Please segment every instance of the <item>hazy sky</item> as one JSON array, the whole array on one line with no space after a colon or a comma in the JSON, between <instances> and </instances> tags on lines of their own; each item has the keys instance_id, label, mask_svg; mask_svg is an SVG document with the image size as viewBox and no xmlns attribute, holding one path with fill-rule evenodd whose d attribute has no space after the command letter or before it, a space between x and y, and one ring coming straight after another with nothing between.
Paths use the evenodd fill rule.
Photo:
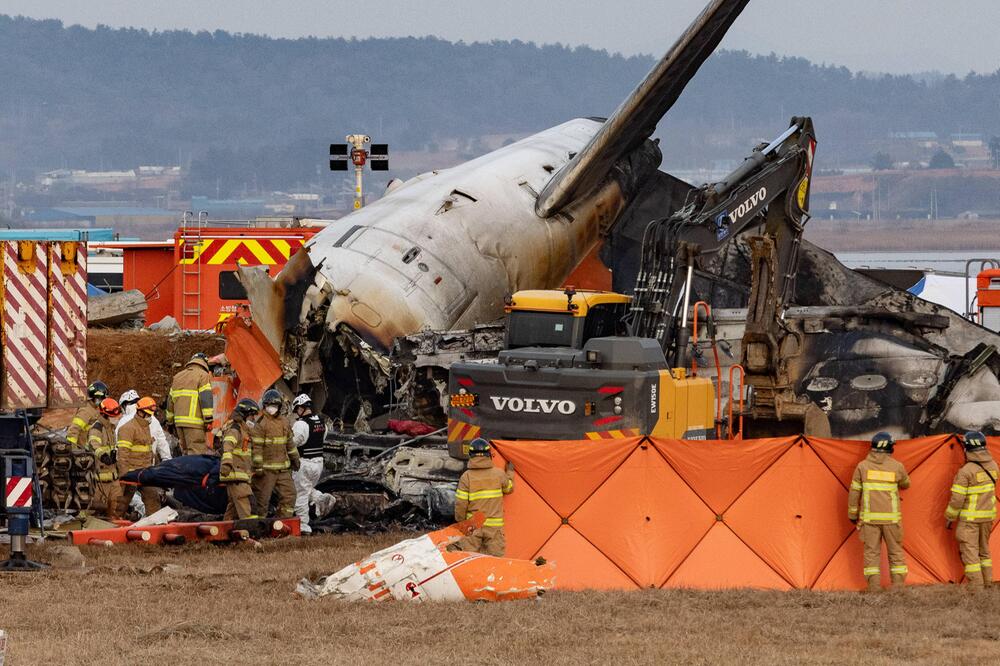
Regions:
<instances>
[{"instance_id":1,"label":"hazy sky","mask_svg":"<svg viewBox=\"0 0 1000 666\"><path fill-rule=\"evenodd\" d=\"M643 53L662 54L681 30L704 4L703 0L139 0L0 0L0 13L62 19L67 24L127 26L161 29L219 29L282 36L381 36L434 35L450 40L481 41L493 39L516 39L546 43L582 44L628 54ZM1000 69L1000 0L752 0L723 43L723 48L802 56L816 62L843 65L855 70L897 72L936 70L963 74L969 71L990 72Z\"/></svg>"}]
</instances>

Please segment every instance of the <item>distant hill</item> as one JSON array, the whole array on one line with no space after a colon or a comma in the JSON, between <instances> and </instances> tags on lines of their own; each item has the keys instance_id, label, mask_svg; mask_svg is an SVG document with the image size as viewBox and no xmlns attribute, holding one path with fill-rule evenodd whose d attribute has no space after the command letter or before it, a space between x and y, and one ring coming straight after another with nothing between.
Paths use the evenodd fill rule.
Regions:
<instances>
[{"instance_id":1,"label":"distant hill","mask_svg":"<svg viewBox=\"0 0 1000 666\"><path fill-rule=\"evenodd\" d=\"M650 57L622 57L591 49L506 42L483 44L452 43L432 38L370 39L280 39L224 33L152 32L130 29L65 27L59 22L0 16L0 169L129 168L142 164L181 162L192 167L188 191L215 195L245 187L280 189L314 181L325 172L326 144L362 129L398 150L438 150L439 143L457 139L478 150L481 135L527 134L576 116L608 115L654 63ZM712 57L659 128L668 167L699 169L715 159L739 159L755 141L778 134L792 115L812 115L817 121L821 166L868 162L875 142L893 131L975 132L1000 135L1000 74L964 77L858 76L844 68L814 65L803 59L721 52ZM665 29L665 49L674 30Z\"/></svg>"}]
</instances>

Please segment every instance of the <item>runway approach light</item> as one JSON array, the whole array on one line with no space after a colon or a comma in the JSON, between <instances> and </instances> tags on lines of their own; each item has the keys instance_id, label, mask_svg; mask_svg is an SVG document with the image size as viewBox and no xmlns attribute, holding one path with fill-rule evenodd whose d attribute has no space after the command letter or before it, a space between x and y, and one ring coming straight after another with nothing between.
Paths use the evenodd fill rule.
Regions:
<instances>
[{"instance_id":1,"label":"runway approach light","mask_svg":"<svg viewBox=\"0 0 1000 666\"><path fill-rule=\"evenodd\" d=\"M360 209L363 204L363 181L362 174L364 166L368 163L372 171L388 171L388 145L370 143L371 139L368 135L358 134L353 134L346 137L347 144L330 144L330 170L335 171L348 171L348 161L354 165L356 179L354 209ZM365 144L370 144L370 150L365 149Z\"/></svg>"}]
</instances>

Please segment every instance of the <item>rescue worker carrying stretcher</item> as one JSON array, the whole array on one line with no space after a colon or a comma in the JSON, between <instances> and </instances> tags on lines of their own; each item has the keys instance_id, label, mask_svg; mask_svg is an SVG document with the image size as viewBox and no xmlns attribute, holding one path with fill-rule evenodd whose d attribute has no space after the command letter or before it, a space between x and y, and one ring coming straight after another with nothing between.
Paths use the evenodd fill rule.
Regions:
<instances>
[{"instance_id":1,"label":"rescue worker carrying stretcher","mask_svg":"<svg viewBox=\"0 0 1000 666\"><path fill-rule=\"evenodd\" d=\"M213 418L213 400L207 356L203 353L196 353L181 371L174 376L168 396L166 411L166 421L169 428L174 426L183 455L198 455L211 453L207 439L207 433L211 430Z\"/></svg>"},{"instance_id":2,"label":"rescue worker carrying stretcher","mask_svg":"<svg viewBox=\"0 0 1000 666\"><path fill-rule=\"evenodd\" d=\"M991 586L993 581L989 540L996 514L996 484L1000 470L988 451L986 439L982 432L973 431L965 434L964 441L966 462L958 471L951 487L950 501L945 513L946 526L950 531L953 521L958 520L956 538L966 578L971 587Z\"/></svg>"},{"instance_id":3,"label":"rescue worker carrying stretcher","mask_svg":"<svg viewBox=\"0 0 1000 666\"><path fill-rule=\"evenodd\" d=\"M109 389L105 383L99 380L91 383L87 389L88 401L76 411L68 428L66 439L72 445L86 446L88 439L88 431L91 425L99 416L99 405L101 401L108 397Z\"/></svg>"},{"instance_id":4,"label":"rescue worker carrying stretcher","mask_svg":"<svg viewBox=\"0 0 1000 666\"><path fill-rule=\"evenodd\" d=\"M118 402L112 398L104 398L100 403L97 418L89 424L87 446L94 453L96 464L97 485L91 505L92 509L101 512L112 518L120 518L125 506L122 502L122 489L118 482L116 441L115 432L111 419L119 417L122 413Z\"/></svg>"},{"instance_id":5,"label":"rescue worker carrying stretcher","mask_svg":"<svg viewBox=\"0 0 1000 666\"><path fill-rule=\"evenodd\" d=\"M156 410L156 401L151 397L143 397L137 401L135 415L117 431L117 468L119 479L131 471L150 467L155 465L153 436L150 425ZM139 491L147 516L161 509L160 489L153 486L140 486ZM122 512L129 506L136 491L136 485L123 483Z\"/></svg>"},{"instance_id":6,"label":"rescue worker carrying stretcher","mask_svg":"<svg viewBox=\"0 0 1000 666\"><path fill-rule=\"evenodd\" d=\"M272 494L276 489L278 493L277 517L284 518L293 517L296 497L291 471L299 471L301 459L292 439L292 430L288 419L281 414L283 400L279 391L271 389L263 393L262 402L263 410L251 432L253 451L253 466L254 472L252 486L260 515L267 515Z\"/></svg>"},{"instance_id":7,"label":"rescue worker carrying stretcher","mask_svg":"<svg viewBox=\"0 0 1000 666\"><path fill-rule=\"evenodd\" d=\"M250 499L253 494L250 483L253 466L253 450L251 444L251 427L248 420L259 413L259 407L256 402L250 399L241 399L234 408L229 421L222 427L222 455L220 469L220 482L226 486L228 500L224 520L255 518Z\"/></svg>"},{"instance_id":8,"label":"rescue worker carrying stretcher","mask_svg":"<svg viewBox=\"0 0 1000 666\"><path fill-rule=\"evenodd\" d=\"M502 557L506 549L503 504L503 496L512 493L514 488L513 476L514 464L508 461L505 472L495 468L492 462L490 443L484 439L476 438L470 443L468 468L460 478L455 497L455 519L459 522L470 518L477 512L483 512L486 518L484 525L450 546L448 550L457 550L482 553L493 556Z\"/></svg>"},{"instance_id":9,"label":"rescue worker carrying stretcher","mask_svg":"<svg viewBox=\"0 0 1000 666\"><path fill-rule=\"evenodd\" d=\"M879 591L881 584L881 542L885 541L890 568L891 586L903 586L908 571L902 546L903 532L899 491L910 487L910 480L903 465L891 456L895 443L889 433L880 432L871 440L871 449L866 459L860 462L854 470L848 501L848 519L857 525L864 548L864 564L863 574L867 580L868 591Z\"/></svg>"}]
</instances>

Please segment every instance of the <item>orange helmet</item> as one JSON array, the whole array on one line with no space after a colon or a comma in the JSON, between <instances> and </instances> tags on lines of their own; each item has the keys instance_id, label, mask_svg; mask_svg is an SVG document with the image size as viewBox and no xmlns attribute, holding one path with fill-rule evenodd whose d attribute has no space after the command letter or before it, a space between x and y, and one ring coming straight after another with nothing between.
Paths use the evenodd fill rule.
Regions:
<instances>
[{"instance_id":1,"label":"orange helmet","mask_svg":"<svg viewBox=\"0 0 1000 666\"><path fill-rule=\"evenodd\" d=\"M112 398L104 398L99 405L99 410L102 415L109 418L120 416L122 411L118 401Z\"/></svg>"},{"instance_id":2,"label":"orange helmet","mask_svg":"<svg viewBox=\"0 0 1000 666\"><path fill-rule=\"evenodd\" d=\"M140 399L137 403L136 409L139 411L145 412L150 415L154 414L156 410L156 401L151 397L147 396Z\"/></svg>"}]
</instances>

